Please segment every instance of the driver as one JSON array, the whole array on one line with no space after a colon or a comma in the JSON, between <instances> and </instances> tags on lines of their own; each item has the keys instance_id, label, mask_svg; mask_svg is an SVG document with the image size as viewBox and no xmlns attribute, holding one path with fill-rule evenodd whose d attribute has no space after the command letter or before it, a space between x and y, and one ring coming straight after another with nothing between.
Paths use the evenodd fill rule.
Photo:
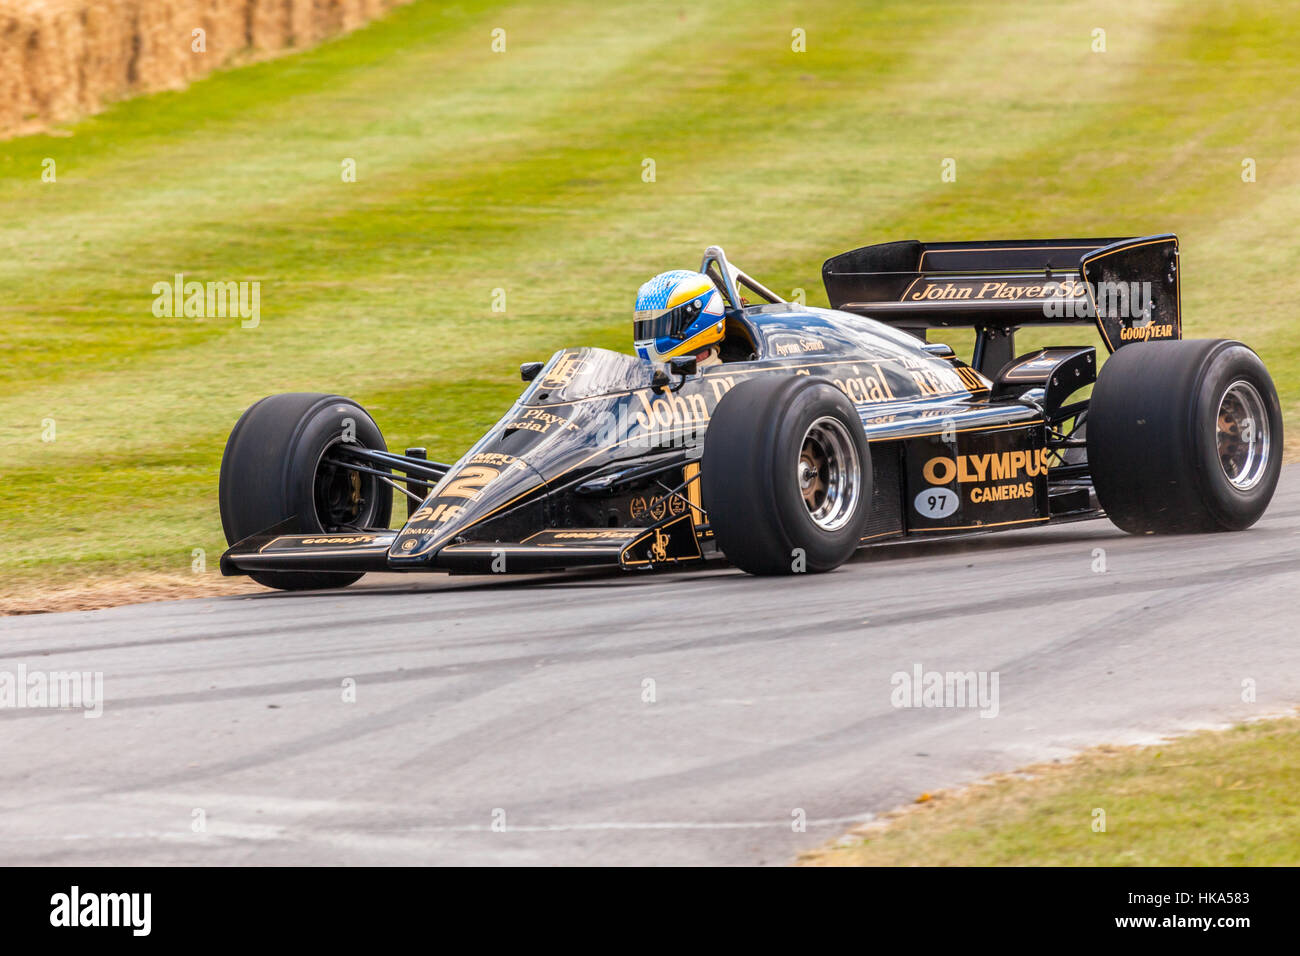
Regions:
<instances>
[{"instance_id":1,"label":"driver","mask_svg":"<svg viewBox=\"0 0 1300 956\"><path fill-rule=\"evenodd\" d=\"M724 300L712 280L703 273L685 270L674 270L657 275L639 288L634 315L634 346L639 356L646 362L664 362L673 356L694 355L700 369L720 364L719 345L724 337Z\"/></svg>"}]
</instances>

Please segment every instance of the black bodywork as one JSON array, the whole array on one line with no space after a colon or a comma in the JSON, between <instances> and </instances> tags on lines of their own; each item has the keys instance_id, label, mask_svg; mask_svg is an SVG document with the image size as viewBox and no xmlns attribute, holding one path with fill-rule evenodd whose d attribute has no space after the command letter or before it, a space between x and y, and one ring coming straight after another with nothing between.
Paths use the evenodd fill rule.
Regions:
<instances>
[{"instance_id":1,"label":"black bodywork","mask_svg":"<svg viewBox=\"0 0 1300 956\"><path fill-rule=\"evenodd\" d=\"M1071 400L1097 377L1097 360L1092 346L1061 346L1016 355L1015 330L1036 325L1096 325L1107 348L1180 336L1177 238L1162 235L1130 239L946 243L895 242L858 249L827 260L822 271L832 310L772 301L748 306L738 292L743 285L769 301L777 297L710 249L703 265L729 299L724 364L695 372L650 366L633 356L595 348L564 348L543 365L524 366L527 388L504 417L454 464L428 462L413 448L404 456L341 443L330 450L333 461L403 482L410 505L402 529L359 528L312 535L287 533L290 522L239 541L221 558L225 574L270 570L522 572L602 565L649 569L700 563L716 549L700 495L700 460L712 411L732 387L752 376L805 375L826 379L846 394L859 411L873 460L871 512L862 543L1011 528L1100 515L1085 461L1087 400ZM945 346L926 342L928 330L972 326L978 338L970 365Z\"/></svg>"}]
</instances>

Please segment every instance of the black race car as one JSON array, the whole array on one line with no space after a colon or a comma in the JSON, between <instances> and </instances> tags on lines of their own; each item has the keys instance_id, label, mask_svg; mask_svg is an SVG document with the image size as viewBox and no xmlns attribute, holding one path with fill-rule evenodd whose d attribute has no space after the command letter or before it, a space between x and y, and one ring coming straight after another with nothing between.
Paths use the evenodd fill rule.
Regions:
<instances>
[{"instance_id":1,"label":"black race car","mask_svg":"<svg viewBox=\"0 0 1300 956\"><path fill-rule=\"evenodd\" d=\"M966 534L1102 516L1132 534L1242 530L1257 521L1273 494L1281 465L1282 422L1276 389L1256 353L1234 340L1181 340L1178 241L1172 234L1125 239L934 243L907 241L865 247L828 259L822 271L832 310L793 305L733 266L716 246L707 250L701 268L727 299L722 364L700 369L692 356L655 366L634 356L595 348L569 348L520 369L528 386L503 418L452 465L429 461L419 447L395 455L364 408L340 395L304 393L272 395L247 409L230 434L220 470L220 510L229 548L220 561L223 574L246 574L270 588L302 589L344 586L369 571L532 572L604 565L643 570L699 565L714 554L755 575L827 571L846 561L858 547L899 538ZM1014 332L1030 325L1095 325L1110 355L1099 375L1093 346L1057 346L1016 354ZM958 326L977 330L971 364L926 336L932 330ZM401 529L391 526L394 491L408 500Z\"/></svg>"}]
</instances>

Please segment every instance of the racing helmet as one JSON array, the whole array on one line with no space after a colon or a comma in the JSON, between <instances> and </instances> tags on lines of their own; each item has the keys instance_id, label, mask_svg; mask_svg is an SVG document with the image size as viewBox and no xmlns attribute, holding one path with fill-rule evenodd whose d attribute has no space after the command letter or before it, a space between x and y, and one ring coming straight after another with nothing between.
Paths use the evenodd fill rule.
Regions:
<instances>
[{"instance_id":1,"label":"racing helmet","mask_svg":"<svg viewBox=\"0 0 1300 956\"><path fill-rule=\"evenodd\" d=\"M662 362L673 356L695 354L722 340L724 336L724 300L712 280L703 273L686 270L675 270L659 274L641 286L638 292L634 316L634 345L639 356L647 362Z\"/></svg>"}]
</instances>

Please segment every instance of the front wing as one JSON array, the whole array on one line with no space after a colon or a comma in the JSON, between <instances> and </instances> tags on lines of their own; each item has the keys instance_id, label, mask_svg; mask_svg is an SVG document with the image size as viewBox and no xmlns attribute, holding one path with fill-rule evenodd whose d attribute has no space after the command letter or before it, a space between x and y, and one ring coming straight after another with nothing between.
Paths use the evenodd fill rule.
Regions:
<instances>
[{"instance_id":1,"label":"front wing","mask_svg":"<svg viewBox=\"0 0 1300 956\"><path fill-rule=\"evenodd\" d=\"M387 556L398 531L374 529L352 533L302 535L286 533L281 529L294 526L292 520L237 542L221 558L222 574L232 575L255 571L303 571L366 572L415 570L472 573L528 573L600 566L640 569L689 564L705 559L691 514L685 514L649 527L603 528L561 528L542 530L518 542L472 541L450 543L432 554L427 562L416 566L391 567Z\"/></svg>"}]
</instances>

